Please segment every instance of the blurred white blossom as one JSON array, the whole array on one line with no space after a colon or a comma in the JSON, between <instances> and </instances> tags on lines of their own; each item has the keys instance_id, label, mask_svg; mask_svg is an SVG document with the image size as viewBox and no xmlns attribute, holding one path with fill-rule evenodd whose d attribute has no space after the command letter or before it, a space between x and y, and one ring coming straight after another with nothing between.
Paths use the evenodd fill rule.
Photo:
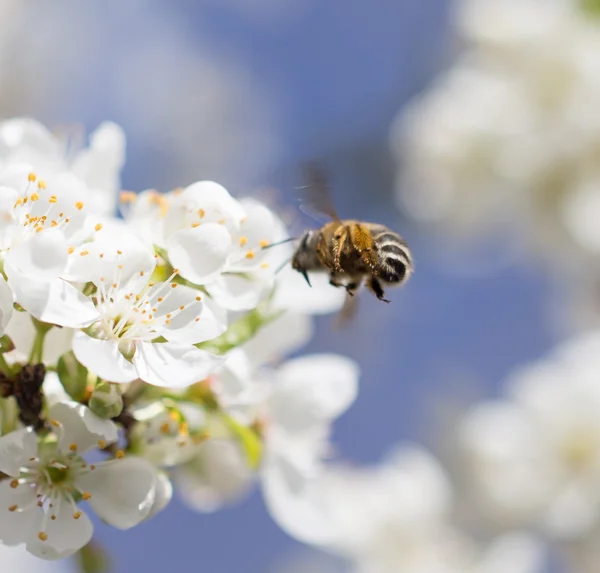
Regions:
<instances>
[{"instance_id":1,"label":"blurred white blossom","mask_svg":"<svg viewBox=\"0 0 600 573\"><path fill-rule=\"evenodd\" d=\"M457 6L457 32L465 47L456 64L433 81L432 87L399 114L392 131L393 144L403 165L398 183L398 202L414 218L437 223L441 222L468 236L502 230L515 234L535 251L542 253L554 263L559 256L562 264L553 264L553 269L563 271L597 256L600 238L593 214L599 201L600 177L597 158L600 147L600 115L596 103L600 96L600 60L594 56L600 48L600 22L594 14L583 9L584 2L564 0L461 0Z\"/></svg>"},{"instance_id":2,"label":"blurred white blossom","mask_svg":"<svg viewBox=\"0 0 600 573\"><path fill-rule=\"evenodd\" d=\"M365 468L337 466L329 466L307 491L297 492L295 512L285 524L287 530L300 539L317 545L345 559L348 564L347 570L358 573L494 573L508 570L523 573L541 572L543 554L541 544L525 533L515 532L492 540L482 547L451 523L452 491L445 471L429 453L416 446L405 445L398 448L379 466Z\"/></svg>"},{"instance_id":3,"label":"blurred white blossom","mask_svg":"<svg viewBox=\"0 0 600 573\"><path fill-rule=\"evenodd\" d=\"M544 360L516 372L507 382L507 399L480 403L465 418L461 432L462 442L466 453L472 492L480 502L480 509L487 509L487 517L498 523L533 527L545 534L558 539L580 538L595 528L600 520L600 387L597 380L600 367L600 334L593 332L568 341Z\"/></svg>"}]
</instances>

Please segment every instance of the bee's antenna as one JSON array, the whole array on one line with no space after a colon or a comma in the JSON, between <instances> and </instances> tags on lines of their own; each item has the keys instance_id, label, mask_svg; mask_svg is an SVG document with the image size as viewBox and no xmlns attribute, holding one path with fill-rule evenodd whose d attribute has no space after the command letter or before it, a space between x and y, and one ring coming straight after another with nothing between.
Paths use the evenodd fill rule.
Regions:
<instances>
[{"instance_id":1,"label":"bee's antenna","mask_svg":"<svg viewBox=\"0 0 600 573\"><path fill-rule=\"evenodd\" d=\"M268 249L272 247L281 245L289 242L298 240L298 238L296 237L292 237L280 241L263 246L262 249Z\"/></svg>"},{"instance_id":2,"label":"bee's antenna","mask_svg":"<svg viewBox=\"0 0 600 573\"><path fill-rule=\"evenodd\" d=\"M293 257L291 257L287 259L276 269L275 274L276 275L288 265L291 261Z\"/></svg>"}]
</instances>

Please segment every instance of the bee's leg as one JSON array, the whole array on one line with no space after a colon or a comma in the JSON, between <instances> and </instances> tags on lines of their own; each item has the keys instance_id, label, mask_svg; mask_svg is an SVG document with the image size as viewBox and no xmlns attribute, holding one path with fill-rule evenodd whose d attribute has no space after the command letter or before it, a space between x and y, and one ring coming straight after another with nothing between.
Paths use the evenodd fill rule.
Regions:
<instances>
[{"instance_id":1,"label":"bee's leg","mask_svg":"<svg viewBox=\"0 0 600 573\"><path fill-rule=\"evenodd\" d=\"M389 303L390 301L384 298L385 293L380 283L376 277L371 276L367 284L368 287L374 294L378 299L384 302Z\"/></svg>"},{"instance_id":2,"label":"bee's leg","mask_svg":"<svg viewBox=\"0 0 600 573\"><path fill-rule=\"evenodd\" d=\"M339 274L335 272L331 272L330 277L329 284L336 287L345 287L344 283L339 282L338 275Z\"/></svg>"},{"instance_id":3,"label":"bee's leg","mask_svg":"<svg viewBox=\"0 0 600 573\"><path fill-rule=\"evenodd\" d=\"M354 296L355 292L359 289L362 283L362 277L358 277L356 280L356 278L347 284L345 285L348 295L353 296Z\"/></svg>"},{"instance_id":4,"label":"bee's leg","mask_svg":"<svg viewBox=\"0 0 600 573\"><path fill-rule=\"evenodd\" d=\"M340 263L341 254L347 242L348 237L349 233L348 227L344 225L339 228L335 233L332 239L333 250L334 260L334 267L336 271L340 272L342 271Z\"/></svg>"},{"instance_id":5,"label":"bee's leg","mask_svg":"<svg viewBox=\"0 0 600 573\"><path fill-rule=\"evenodd\" d=\"M332 242L333 260L335 270L339 272L341 271L340 260L340 245L339 241L335 238L332 238Z\"/></svg>"}]
</instances>

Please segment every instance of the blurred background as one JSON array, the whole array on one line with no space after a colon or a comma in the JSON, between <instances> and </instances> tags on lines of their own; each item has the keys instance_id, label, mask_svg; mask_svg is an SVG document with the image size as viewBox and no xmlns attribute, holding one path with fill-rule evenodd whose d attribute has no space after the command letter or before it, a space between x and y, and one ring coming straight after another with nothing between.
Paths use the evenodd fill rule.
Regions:
<instances>
[{"instance_id":1,"label":"blurred background","mask_svg":"<svg viewBox=\"0 0 600 573\"><path fill-rule=\"evenodd\" d=\"M392 445L407 439L422 442L443 458L450 455L442 436L471 402L500 393L500 383L515 366L539 358L559 340L591 319L592 311L574 304L597 285L593 276L583 292L574 287L587 265L577 266L564 238L550 242L546 217L540 227L546 233L531 241L539 212L510 198L496 203L498 188L518 188L517 170L506 157L488 169L485 182L476 168L451 171L457 160L449 150L479 128L471 147L485 153L485 143L493 138L490 116L502 127L504 140L520 132L502 118L510 104L497 98L505 84L474 100L479 88L463 77L444 92L439 82L489 22L471 22L472 28L456 26L458 5L448 0L179 0L108 0L104 2L0 0L0 116L31 115L52 127L70 128L76 123L89 132L105 119L119 123L127 135L127 160L123 175L124 189L169 189L201 179L215 179L237 196L256 195L291 217L293 229L316 224L297 212L301 162L318 157L330 173L335 200L342 216L381 222L402 233L413 250L417 273L404 290L392 292L390 306L363 295L357 320L347 330L335 331L330 317L319 318L317 335L306 350L339 352L356 358L363 372L360 398L336 426L334 439L343 458L354 463L376 463ZM185 508L177 499L158 518L124 533L99 524L97 540L111 551L115 572L176 570L263 573L330 570L338 565L305 550L273 524L258 492L240 504L212 515L200 515ZM501 30L488 43L494 68L511 66L498 47L513 31ZM522 42L543 9L521 25ZM432 92L443 104L437 107L419 94ZM468 225L452 213L468 213ZM480 58L472 69L485 69ZM451 121L463 119L460 130Z\"/></svg>"}]
</instances>

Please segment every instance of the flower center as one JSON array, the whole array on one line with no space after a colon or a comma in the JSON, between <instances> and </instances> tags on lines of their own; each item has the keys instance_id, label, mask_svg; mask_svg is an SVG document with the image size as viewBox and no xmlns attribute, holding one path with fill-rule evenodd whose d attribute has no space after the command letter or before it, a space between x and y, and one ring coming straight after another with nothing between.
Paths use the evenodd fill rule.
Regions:
<instances>
[{"instance_id":1,"label":"flower center","mask_svg":"<svg viewBox=\"0 0 600 573\"><path fill-rule=\"evenodd\" d=\"M167 280L158 284L148 281L138 293L130 289L132 279L122 282L121 275L123 265L119 263L112 282L108 281L105 276L100 278L97 290L92 299L102 318L85 330L89 336L106 340L115 340L122 344L134 341L151 341L157 337L161 328L170 324L173 318L186 309L188 305L173 306L169 300L179 285L173 282L179 271L175 270ZM139 276L145 276L144 271L140 271ZM134 351L124 347L125 352ZM197 296L195 301L200 301L201 297Z\"/></svg>"},{"instance_id":2,"label":"flower center","mask_svg":"<svg viewBox=\"0 0 600 573\"><path fill-rule=\"evenodd\" d=\"M8 249L12 245L21 241L32 233L38 233L49 228L65 229L70 224L70 216L63 210L64 206L60 204L59 198L48 190L44 180L38 179L35 173L29 173L28 178L28 183L23 193L16 200L14 204L11 219L13 223L13 232L8 244L3 245L4 249ZM83 209L84 203L78 201L67 210L74 208L79 211Z\"/></svg>"}]
</instances>

